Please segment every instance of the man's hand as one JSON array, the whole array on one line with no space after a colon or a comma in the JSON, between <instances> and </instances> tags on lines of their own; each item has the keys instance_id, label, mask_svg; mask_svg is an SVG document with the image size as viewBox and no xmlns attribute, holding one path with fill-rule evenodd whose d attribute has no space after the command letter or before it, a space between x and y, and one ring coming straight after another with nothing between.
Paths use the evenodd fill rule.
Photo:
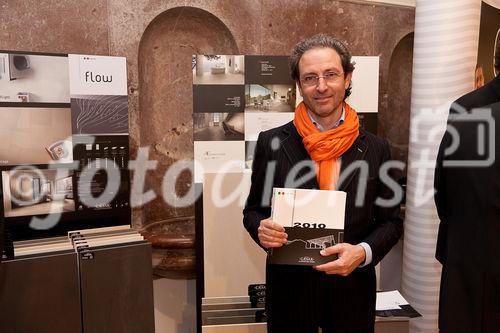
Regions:
<instances>
[{"instance_id":1,"label":"man's hand","mask_svg":"<svg viewBox=\"0 0 500 333\"><path fill-rule=\"evenodd\" d=\"M354 245L347 243L342 243L329 247L325 249L320 252L322 256L328 256L334 254L338 254L338 259L328 263L321 265L315 266L316 270L325 272L327 274L337 274L343 276L347 276L362 263L365 261L366 255L365 251L363 247L359 245Z\"/></svg>"},{"instance_id":2,"label":"man's hand","mask_svg":"<svg viewBox=\"0 0 500 333\"><path fill-rule=\"evenodd\" d=\"M283 226L279 224L272 221L269 217L268 219L261 220L260 225L258 229L258 237L261 245L266 249L271 248L280 247L287 242L287 235Z\"/></svg>"}]
</instances>

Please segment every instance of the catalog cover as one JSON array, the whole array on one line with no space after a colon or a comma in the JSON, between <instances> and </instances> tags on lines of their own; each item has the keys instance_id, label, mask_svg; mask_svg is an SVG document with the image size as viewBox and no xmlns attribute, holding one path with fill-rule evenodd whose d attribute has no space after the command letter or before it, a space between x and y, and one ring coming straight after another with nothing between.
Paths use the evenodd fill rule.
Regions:
<instances>
[{"instance_id":1,"label":"catalog cover","mask_svg":"<svg viewBox=\"0 0 500 333\"><path fill-rule=\"evenodd\" d=\"M288 242L281 247L270 250L268 256L268 262L271 264L296 265L314 266L326 263L337 259L336 255L327 256L325 257L320 254L320 251L325 248L343 242L343 230L335 229L299 228L298 227L284 227L288 236Z\"/></svg>"},{"instance_id":2,"label":"catalog cover","mask_svg":"<svg viewBox=\"0 0 500 333\"><path fill-rule=\"evenodd\" d=\"M336 260L336 256L323 257L320 253L321 250L339 243L343 242L346 195L344 191L334 191L299 189L273 188L272 217L274 221L284 226L289 239L282 247L269 250L269 263L274 264L301 265L313 266Z\"/></svg>"}]
</instances>

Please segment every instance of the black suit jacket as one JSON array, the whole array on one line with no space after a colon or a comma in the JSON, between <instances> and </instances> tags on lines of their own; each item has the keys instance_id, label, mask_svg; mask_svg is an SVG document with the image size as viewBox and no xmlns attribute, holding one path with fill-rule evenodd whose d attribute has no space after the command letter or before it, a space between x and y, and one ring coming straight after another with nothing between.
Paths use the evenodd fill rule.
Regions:
<instances>
[{"instance_id":1,"label":"black suit jacket","mask_svg":"<svg viewBox=\"0 0 500 333\"><path fill-rule=\"evenodd\" d=\"M377 197L392 198L394 193L379 179L379 170L382 164L390 158L389 143L361 129L360 134L352 146L341 158L341 182L338 189L347 192L344 241L353 244L364 242L369 244L373 253L373 260L370 265L357 269L347 277L330 276L307 267L268 265L266 280L268 287L266 291L268 315L268 326L270 332L276 331L275 327L288 327L286 332L305 332L310 325L319 325L328 328L335 324L335 329L360 328L373 326L375 301L375 280L374 267L388 252L401 236L402 230L402 221L399 217L399 203L391 207L383 208L374 204ZM257 232L261 220L270 217L272 187L286 187L287 174L300 163L306 166L297 174L302 183L296 188L318 189L319 187L314 171L314 165L303 145L302 139L292 122L280 127L261 133L257 141L252 169L252 184L244 212L244 225L254 240L259 244ZM359 183L368 181L363 205L357 207L355 203ZM358 168L346 175L346 171L356 163L360 163L366 166L365 172ZM266 170L275 168L274 175Z\"/></svg>"},{"instance_id":2,"label":"black suit jacket","mask_svg":"<svg viewBox=\"0 0 500 333\"><path fill-rule=\"evenodd\" d=\"M4 226L5 222L3 218L1 219L0 220L0 263L1 265L3 254L5 237L4 234ZM0 268L1 270L1 266Z\"/></svg>"},{"instance_id":3,"label":"black suit jacket","mask_svg":"<svg viewBox=\"0 0 500 333\"><path fill-rule=\"evenodd\" d=\"M493 100L500 101L500 76L482 88L460 98L457 102L467 110L475 108L491 107L495 125L495 159L492 165L485 167L446 167L442 164L446 161L471 160L484 160L485 156L478 154L478 124L473 122L450 121L460 136L460 144L457 150L447 157L444 150L453 142L449 133L445 133L439 149L436 167L435 180L436 195L435 200L440 221L436 251L436 257L443 265L440 293L439 324L440 332L500 332L500 266L497 261L500 256L500 242L496 239L500 232L500 165L498 161L500 154L499 126L500 104L486 105Z\"/></svg>"},{"instance_id":4,"label":"black suit jacket","mask_svg":"<svg viewBox=\"0 0 500 333\"><path fill-rule=\"evenodd\" d=\"M451 143L451 138L450 133L446 132L441 142L438 153L435 176L435 200L438 213L440 220L436 252L436 258L442 265L446 261L447 253L447 237L448 223L445 217L446 213L445 198L446 194L444 176L442 165L444 157L444 151ZM482 87L463 96L453 103L459 106L452 105L450 109L450 114L455 114L463 110L468 111L474 108L480 108L500 101L500 75Z\"/></svg>"}]
</instances>

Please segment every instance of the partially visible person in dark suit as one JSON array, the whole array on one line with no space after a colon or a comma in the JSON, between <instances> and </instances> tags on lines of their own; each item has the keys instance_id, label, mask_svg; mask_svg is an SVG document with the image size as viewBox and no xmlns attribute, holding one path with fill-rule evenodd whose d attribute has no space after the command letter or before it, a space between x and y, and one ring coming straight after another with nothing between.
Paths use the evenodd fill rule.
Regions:
<instances>
[{"instance_id":1,"label":"partially visible person in dark suit","mask_svg":"<svg viewBox=\"0 0 500 333\"><path fill-rule=\"evenodd\" d=\"M268 332L299 333L317 333L320 326L324 333L344 332L359 333L372 333L374 329L376 286L374 266L386 255L402 234L402 221L399 217L399 201L385 206L374 204L377 198L391 199L396 195L380 178L381 166L390 159L388 142L360 128L356 111L344 101L351 91L351 78L354 68L349 51L340 40L325 35L317 35L301 42L293 49L290 62L291 71L304 101L296 107L294 121L259 134L252 167L251 188L244 211L244 225L257 244L266 249L282 246L288 240L284 228L271 219L271 194L273 187L288 187L329 190L338 189L347 193L344 242L321 251L324 256L338 254L339 258L314 268L301 266L266 265L266 305ZM356 204L359 183L367 188L361 204ZM357 164L365 165L367 174L363 175L358 169L351 173L347 170ZM295 167L297 172L294 184L288 183L287 179ZM275 174L270 172L274 164Z\"/></svg>"},{"instance_id":2,"label":"partially visible person in dark suit","mask_svg":"<svg viewBox=\"0 0 500 333\"><path fill-rule=\"evenodd\" d=\"M455 151L448 152L457 140L447 130L439 147L435 176L435 201L440 221L436 251L436 258L443 266L441 280L439 311L439 327L441 333L478 332L500 332L500 266L498 260L500 256L500 243L497 238L500 234L500 173L499 154L500 75L480 88L459 98L452 106L448 123L460 139L458 147ZM495 128L496 137L487 138L491 132L483 122L485 132L478 131L478 122L458 120L465 118L473 112L486 115L487 110L491 110ZM491 144L495 144L494 162L490 165L484 166L446 166L449 162L485 160L489 155ZM500 50L497 50L495 62L496 72L500 72ZM481 133L486 134L487 139L481 140ZM484 110L472 110L479 108Z\"/></svg>"},{"instance_id":3,"label":"partially visible person in dark suit","mask_svg":"<svg viewBox=\"0 0 500 333\"><path fill-rule=\"evenodd\" d=\"M4 240L4 220L2 219L0 219L0 263L1 265L3 255L4 245Z\"/></svg>"},{"instance_id":4,"label":"partially visible person in dark suit","mask_svg":"<svg viewBox=\"0 0 500 333\"><path fill-rule=\"evenodd\" d=\"M0 265L3 259L4 252L6 241L6 236L7 232L5 227L5 223L4 212L3 208L0 208ZM0 269L1 271L1 266Z\"/></svg>"}]
</instances>

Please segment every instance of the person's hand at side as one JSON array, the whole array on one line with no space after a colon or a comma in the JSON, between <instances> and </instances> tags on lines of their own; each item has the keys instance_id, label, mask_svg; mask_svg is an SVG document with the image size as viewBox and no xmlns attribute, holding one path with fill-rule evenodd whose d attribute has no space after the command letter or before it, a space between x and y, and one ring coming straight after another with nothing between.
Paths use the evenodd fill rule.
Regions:
<instances>
[{"instance_id":1,"label":"person's hand at side","mask_svg":"<svg viewBox=\"0 0 500 333\"><path fill-rule=\"evenodd\" d=\"M366 255L364 248L360 245L354 245L347 243L340 243L333 246L328 247L320 252L322 256L328 256L334 254L338 254L338 259L322 265L315 266L316 270L325 272L327 274L335 274L343 276L347 276L355 269L365 261Z\"/></svg>"},{"instance_id":2,"label":"person's hand at side","mask_svg":"<svg viewBox=\"0 0 500 333\"><path fill-rule=\"evenodd\" d=\"M266 249L280 247L287 242L287 235L283 226L275 222L273 222L271 218L261 220L260 225L258 229L258 237L261 245Z\"/></svg>"}]
</instances>

